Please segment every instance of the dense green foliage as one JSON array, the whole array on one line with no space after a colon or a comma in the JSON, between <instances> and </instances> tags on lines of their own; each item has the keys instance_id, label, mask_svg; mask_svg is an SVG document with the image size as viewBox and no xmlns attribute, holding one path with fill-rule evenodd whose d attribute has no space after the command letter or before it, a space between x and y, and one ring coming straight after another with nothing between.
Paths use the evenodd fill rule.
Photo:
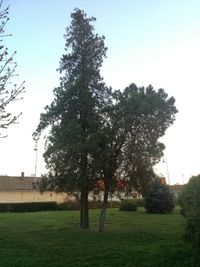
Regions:
<instances>
[{"instance_id":1,"label":"dense green foliage","mask_svg":"<svg viewBox=\"0 0 200 267\"><path fill-rule=\"evenodd\" d=\"M134 189L143 194L147 191L149 184L155 177L153 166L159 161L163 154L164 144L159 141L160 137L162 137L169 126L174 122L177 111L175 105L175 100L173 97L169 97L167 93L162 89L156 90L150 85L147 87L139 87L134 84L130 84L122 93L118 91L119 107L120 113L124 114L122 125L126 125L125 129L124 139L122 149L123 156L120 168L122 171L122 176L127 178Z\"/></svg>"},{"instance_id":2,"label":"dense green foliage","mask_svg":"<svg viewBox=\"0 0 200 267\"><path fill-rule=\"evenodd\" d=\"M169 214L159 215L147 214L143 209L139 209L135 212L121 212L117 209L108 209L106 231L102 233L97 232L97 226L99 210L90 210L91 224L91 229L85 232L80 229L78 224L79 218L79 211L58 211L17 214L13 213L0 213L0 267L61 267L65 266L70 267L89 267L94 266L98 267L102 266L107 267L173 267L194 267L192 260L192 251L189 244L185 244L182 238L184 230L184 218L180 215L179 210Z\"/></svg>"},{"instance_id":3,"label":"dense green foliage","mask_svg":"<svg viewBox=\"0 0 200 267\"><path fill-rule=\"evenodd\" d=\"M128 180L135 190L144 193L147 186L155 177L152 167L159 161L162 156L164 145L159 140L160 137L164 135L166 130L175 120L175 115L177 111L175 105L175 99L167 95L163 89L157 90L156 92L152 86L144 87L139 87L135 84L131 84L122 91L115 91L113 95L111 108L108 110L107 115L109 119L107 123L101 129L102 139L99 145L97 152L99 164L104 174L104 181L105 185L109 181L110 187L119 178Z\"/></svg>"},{"instance_id":4,"label":"dense green foliage","mask_svg":"<svg viewBox=\"0 0 200 267\"><path fill-rule=\"evenodd\" d=\"M120 206L120 211L136 211L137 209L137 205L136 201L128 199L129 200L122 200Z\"/></svg>"},{"instance_id":5,"label":"dense green foliage","mask_svg":"<svg viewBox=\"0 0 200 267\"><path fill-rule=\"evenodd\" d=\"M69 192L74 192L74 190L81 190L83 187L90 188L96 172L91 171L93 161L92 152L95 148L97 130L100 119L101 112L105 104L107 96L107 91L100 75L100 68L106 53L106 49L104 45L104 38L95 34L92 24L94 18L87 18L86 14L79 9L75 9L71 16L72 20L70 26L66 28L65 41L65 49L66 53L61 57L59 70L61 75L61 81L59 87L54 89L54 99L52 103L45 108L45 112L41 114L40 122L37 129L36 134L40 133L44 129L51 124L51 128L44 157L49 171L49 178L52 178L51 186L58 190L63 190Z\"/></svg>"},{"instance_id":6,"label":"dense green foliage","mask_svg":"<svg viewBox=\"0 0 200 267\"><path fill-rule=\"evenodd\" d=\"M161 184L159 180L155 180L151 185L149 190L145 197L145 208L148 213L167 213L172 212L175 206L175 199L173 191L168 185Z\"/></svg>"},{"instance_id":7,"label":"dense green foliage","mask_svg":"<svg viewBox=\"0 0 200 267\"><path fill-rule=\"evenodd\" d=\"M186 239L192 242L197 250L200 251L200 175L195 176L191 177L188 183L184 188L180 196L180 197L179 201L182 209L181 212L185 217L186 219L186 230L185 235Z\"/></svg>"}]
</instances>

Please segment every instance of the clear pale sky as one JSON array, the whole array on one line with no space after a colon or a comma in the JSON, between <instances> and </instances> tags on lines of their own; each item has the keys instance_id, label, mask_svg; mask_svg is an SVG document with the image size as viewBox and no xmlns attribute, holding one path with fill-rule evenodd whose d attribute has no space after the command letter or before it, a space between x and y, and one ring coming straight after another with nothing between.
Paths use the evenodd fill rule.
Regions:
<instances>
[{"instance_id":1,"label":"clear pale sky","mask_svg":"<svg viewBox=\"0 0 200 267\"><path fill-rule=\"evenodd\" d=\"M27 176L35 173L35 161L34 142L31 136L39 121L39 117L45 105L50 104L52 97L52 91L59 83L59 75L56 70L59 65L59 61L64 49L65 41L63 37L66 27L71 23L70 14L75 7L84 9L88 16L93 16L97 18L94 26L97 33L106 37L105 43L108 48L108 52L101 71L106 83L116 89L123 89L131 83L145 86L152 84L155 89L162 88L171 96L175 96L178 113L174 125L169 128L166 134L162 139L166 146L165 155L165 164L161 161L155 169L157 173L167 176L167 165L171 184L187 182L189 176L200 174L200 127L199 123L200 109L200 77L199 73L200 63L200 0L128 0L124 1L118 0L101 1L95 0L36 0L32 1L22 0L4 0L4 6L10 5L10 20L6 29L6 33L12 33L12 37L4 39L4 43L8 46L10 53L17 49L16 60L18 64L17 72L20 76L14 79L19 83L26 80L26 93L23 100L14 104L12 109L23 113L19 120L19 124L11 126L6 139L0 139L0 146L1 150L0 159L1 164L0 175L19 175L23 171ZM45 166L42 156L44 149L44 140L39 140L38 153L37 176L45 172Z\"/></svg>"}]
</instances>

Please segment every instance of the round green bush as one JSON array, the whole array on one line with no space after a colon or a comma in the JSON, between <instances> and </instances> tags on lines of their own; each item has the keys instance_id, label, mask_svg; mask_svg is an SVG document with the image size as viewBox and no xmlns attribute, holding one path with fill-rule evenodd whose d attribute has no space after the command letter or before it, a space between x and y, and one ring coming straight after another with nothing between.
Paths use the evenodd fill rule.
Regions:
<instances>
[{"instance_id":1,"label":"round green bush","mask_svg":"<svg viewBox=\"0 0 200 267\"><path fill-rule=\"evenodd\" d=\"M144 207L144 198L140 198L142 199L137 199L135 200L137 205L137 207Z\"/></svg>"},{"instance_id":2,"label":"round green bush","mask_svg":"<svg viewBox=\"0 0 200 267\"><path fill-rule=\"evenodd\" d=\"M171 186L161 184L159 180L157 180L153 182L152 183L150 187L150 188L145 197L145 208L148 213L168 213L172 212L175 206L175 199L173 190L169 187Z\"/></svg>"},{"instance_id":3,"label":"round green bush","mask_svg":"<svg viewBox=\"0 0 200 267\"><path fill-rule=\"evenodd\" d=\"M189 181L187 185L186 184L179 198L179 202L182 209L181 212L185 217L187 217L189 216L200 212L200 175L196 176L192 176Z\"/></svg>"},{"instance_id":4,"label":"round green bush","mask_svg":"<svg viewBox=\"0 0 200 267\"><path fill-rule=\"evenodd\" d=\"M136 201L132 200L122 200L120 206L120 211L135 211L137 210L137 206Z\"/></svg>"},{"instance_id":5,"label":"round green bush","mask_svg":"<svg viewBox=\"0 0 200 267\"><path fill-rule=\"evenodd\" d=\"M182 210L181 211L182 215L184 215L186 219L186 221L185 236L187 240L191 241L198 250L200 249L200 175L196 175L198 176L192 176L189 181L187 185L186 184L180 196L179 201Z\"/></svg>"}]
</instances>

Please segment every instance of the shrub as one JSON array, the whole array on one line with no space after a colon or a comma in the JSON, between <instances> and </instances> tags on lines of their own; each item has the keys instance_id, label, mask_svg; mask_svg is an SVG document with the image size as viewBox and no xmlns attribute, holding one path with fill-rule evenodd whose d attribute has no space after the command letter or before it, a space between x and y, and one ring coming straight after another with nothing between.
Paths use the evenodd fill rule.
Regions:
<instances>
[{"instance_id":1,"label":"shrub","mask_svg":"<svg viewBox=\"0 0 200 267\"><path fill-rule=\"evenodd\" d=\"M58 209L61 210L79 210L80 208L80 202L76 200L72 200L74 201L69 201L59 204L58 205ZM101 209L102 207L102 201L89 201L88 203L89 209ZM108 208L119 208L120 204L120 202L118 201L109 201L108 204Z\"/></svg>"},{"instance_id":2,"label":"shrub","mask_svg":"<svg viewBox=\"0 0 200 267\"><path fill-rule=\"evenodd\" d=\"M135 201L137 205L137 207L144 207L144 198L140 198L142 199L135 199Z\"/></svg>"},{"instance_id":3,"label":"shrub","mask_svg":"<svg viewBox=\"0 0 200 267\"><path fill-rule=\"evenodd\" d=\"M69 201L59 204L58 203L59 210L80 210L80 201L76 200L67 200Z\"/></svg>"},{"instance_id":4,"label":"shrub","mask_svg":"<svg viewBox=\"0 0 200 267\"><path fill-rule=\"evenodd\" d=\"M122 200L120 206L120 211L136 211L137 209L137 205L135 200Z\"/></svg>"},{"instance_id":5,"label":"shrub","mask_svg":"<svg viewBox=\"0 0 200 267\"><path fill-rule=\"evenodd\" d=\"M150 187L150 188L145 197L145 208L148 213L167 213L172 212L175 206L175 200L173 190L167 185L161 184L159 180L157 180L153 182L152 183Z\"/></svg>"},{"instance_id":6,"label":"shrub","mask_svg":"<svg viewBox=\"0 0 200 267\"><path fill-rule=\"evenodd\" d=\"M122 201L118 201L114 200L116 201L109 201L108 204L108 208L120 208L121 202Z\"/></svg>"},{"instance_id":7,"label":"shrub","mask_svg":"<svg viewBox=\"0 0 200 267\"><path fill-rule=\"evenodd\" d=\"M73 208L73 203L72 205L70 201L69 205L68 202L63 202L65 203L61 203L57 204L58 210L63 211L71 210L75 210L75 208Z\"/></svg>"},{"instance_id":8,"label":"shrub","mask_svg":"<svg viewBox=\"0 0 200 267\"><path fill-rule=\"evenodd\" d=\"M0 212L28 212L39 211L52 210L56 210L58 209L57 204L56 202L29 202L25 203L0 203Z\"/></svg>"},{"instance_id":9,"label":"shrub","mask_svg":"<svg viewBox=\"0 0 200 267\"><path fill-rule=\"evenodd\" d=\"M102 208L102 201L98 201L92 200L94 201L89 201L88 204L89 208L92 209L98 209Z\"/></svg>"},{"instance_id":10,"label":"shrub","mask_svg":"<svg viewBox=\"0 0 200 267\"><path fill-rule=\"evenodd\" d=\"M191 215L196 213L200 211L200 175L196 176L191 177L187 185L186 184L179 198L179 203L181 207L181 212L185 217L189 217Z\"/></svg>"},{"instance_id":11,"label":"shrub","mask_svg":"<svg viewBox=\"0 0 200 267\"><path fill-rule=\"evenodd\" d=\"M186 223L185 234L186 240L191 241L198 250L200 250L200 175L195 176L191 177L188 183L184 188L180 196L179 201L179 202L181 206L181 211L182 215L184 215L186 219Z\"/></svg>"}]
</instances>

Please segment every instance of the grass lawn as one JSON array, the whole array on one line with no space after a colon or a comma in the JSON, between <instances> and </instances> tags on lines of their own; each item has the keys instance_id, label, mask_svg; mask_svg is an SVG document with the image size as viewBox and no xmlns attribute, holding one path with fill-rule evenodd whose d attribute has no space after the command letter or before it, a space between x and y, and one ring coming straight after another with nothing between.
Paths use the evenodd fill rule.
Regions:
<instances>
[{"instance_id":1,"label":"grass lawn","mask_svg":"<svg viewBox=\"0 0 200 267\"><path fill-rule=\"evenodd\" d=\"M0 267L28 267L32 266L37 267L67 267L86 266L97 267L104 266L148 267L152 266L159 267L176 267L193 266L190 264L191 256L191 248L185 244L182 238L184 227L184 218L180 215L178 210L168 215L158 215L146 214L144 210L140 209L136 212L123 212L116 209L108 209L106 229L104 233L99 233L97 229L99 210L90 210L90 217L91 229L86 231L79 229L79 212L75 211L59 211L27 213L0 213Z\"/></svg>"}]
</instances>

